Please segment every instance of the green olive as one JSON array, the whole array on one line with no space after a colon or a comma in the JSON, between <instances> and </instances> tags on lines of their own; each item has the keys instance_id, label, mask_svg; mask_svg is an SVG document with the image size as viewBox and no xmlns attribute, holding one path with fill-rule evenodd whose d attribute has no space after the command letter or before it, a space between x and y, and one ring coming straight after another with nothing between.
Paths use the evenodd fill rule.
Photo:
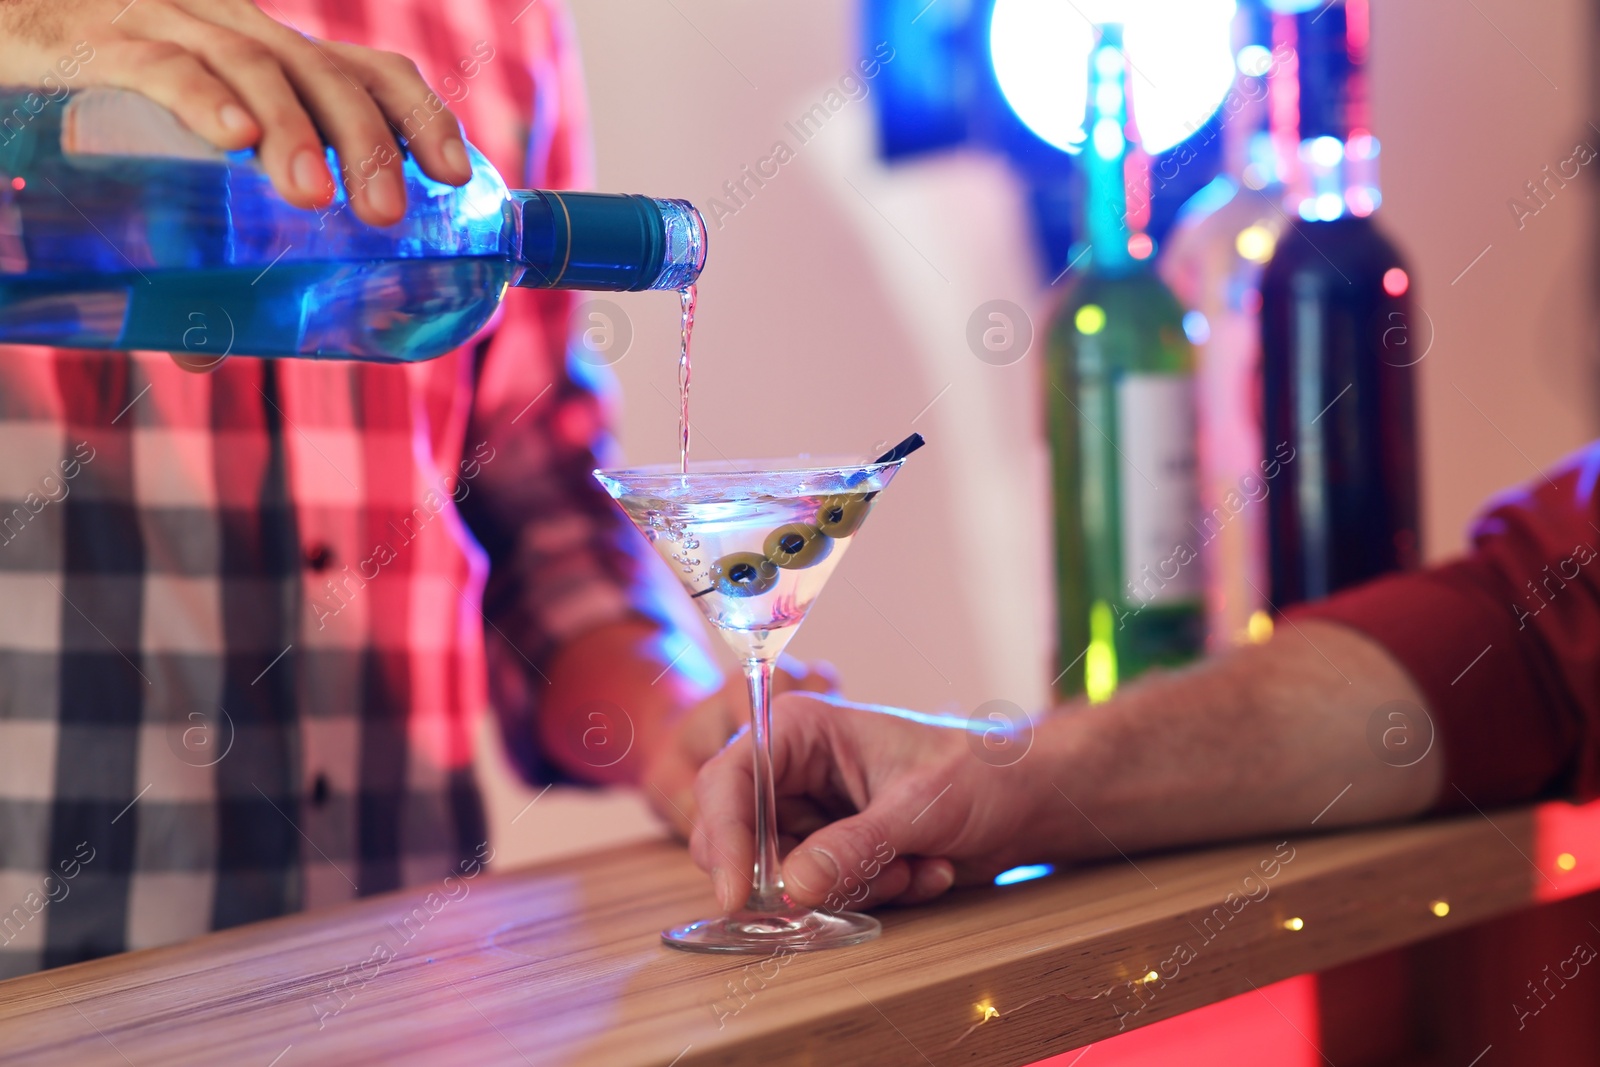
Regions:
<instances>
[{"instance_id":1,"label":"green olive","mask_svg":"<svg viewBox=\"0 0 1600 1067\"><path fill-rule=\"evenodd\" d=\"M823 499L817 514L817 526L822 533L834 538L849 537L860 527L870 509L870 501L874 493L829 496Z\"/></svg>"},{"instance_id":2,"label":"green olive","mask_svg":"<svg viewBox=\"0 0 1600 1067\"><path fill-rule=\"evenodd\" d=\"M803 569L813 566L828 556L832 546L832 540L815 526L801 523L791 523L780 527L769 534L764 544L764 553L779 568L790 569Z\"/></svg>"},{"instance_id":3,"label":"green olive","mask_svg":"<svg viewBox=\"0 0 1600 1067\"><path fill-rule=\"evenodd\" d=\"M737 552L720 558L713 563L709 571L713 589L725 596L740 598L758 596L771 590L777 583L779 572L773 561L762 555L750 552Z\"/></svg>"}]
</instances>

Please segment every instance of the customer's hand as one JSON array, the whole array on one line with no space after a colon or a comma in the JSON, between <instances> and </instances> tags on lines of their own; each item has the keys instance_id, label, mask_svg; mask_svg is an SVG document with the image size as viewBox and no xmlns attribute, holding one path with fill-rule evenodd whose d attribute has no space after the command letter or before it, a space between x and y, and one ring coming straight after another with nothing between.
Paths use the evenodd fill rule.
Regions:
<instances>
[{"instance_id":1,"label":"customer's hand","mask_svg":"<svg viewBox=\"0 0 1600 1067\"><path fill-rule=\"evenodd\" d=\"M780 835L802 839L783 862L783 877L789 896L802 905L913 903L936 897L957 881L980 881L1036 855L1050 838L1035 816L1049 783L1031 781L1028 759L1003 767L977 757L961 719L940 727L896 713L803 694L775 699L773 757ZM754 829L751 739L747 733L705 764L695 787L701 815L691 842L692 859L711 874L720 905L730 910L742 904L750 890Z\"/></svg>"},{"instance_id":2,"label":"customer's hand","mask_svg":"<svg viewBox=\"0 0 1600 1067\"><path fill-rule=\"evenodd\" d=\"M700 768L727 745L730 739L750 722L750 703L747 683L741 675L729 675L721 689L678 716L667 727L666 734L648 752L643 781L648 801L684 840L690 836L699 813L693 785ZM808 665L792 657L782 656L773 675L774 694L796 692L828 694L837 690L837 679L831 666L823 664Z\"/></svg>"},{"instance_id":3,"label":"customer's hand","mask_svg":"<svg viewBox=\"0 0 1600 1067\"><path fill-rule=\"evenodd\" d=\"M745 679L736 675L724 679L703 650L683 635L641 618L628 618L595 628L561 646L545 668L548 685L542 688L538 728L541 753L569 776L600 784L639 784L656 812L686 839L697 814L692 785L698 769L750 720ZM812 668L785 656L774 674L774 691L830 691L836 685L831 667Z\"/></svg>"},{"instance_id":4,"label":"customer's hand","mask_svg":"<svg viewBox=\"0 0 1600 1067\"><path fill-rule=\"evenodd\" d=\"M1436 803L1447 778L1423 692L1383 646L1346 626L1306 619L1271 639L1173 671L1152 670L1099 705L1071 704L1037 722L1020 750L991 747L959 719L940 727L902 713L795 695L775 700L773 759L780 838L799 839L782 864L786 889L800 904L833 906L928 900L956 882L980 881L1017 864L1127 857L1149 849L1278 833L1300 833L1416 815ZM746 899L753 865L752 759L747 735L706 763L695 785L701 815L691 843L692 857L712 876L720 903L731 910ZM1373 724L1399 723L1423 752L1413 757L1373 734Z\"/></svg>"},{"instance_id":5,"label":"customer's hand","mask_svg":"<svg viewBox=\"0 0 1600 1067\"><path fill-rule=\"evenodd\" d=\"M41 85L52 91L100 84L137 90L168 108L199 135L226 151L256 146L264 169L284 199L305 209L325 207L334 197L334 185L325 163L323 138L336 149L355 213L372 225L390 225L403 215L405 203L402 162L392 127L407 130L409 148L424 171L437 180L460 185L472 176L458 123L433 94L409 59L393 53L309 38L269 17L247 0L6 0L0 3L0 84ZM406 125L417 109L432 117L415 129Z\"/></svg>"}]
</instances>

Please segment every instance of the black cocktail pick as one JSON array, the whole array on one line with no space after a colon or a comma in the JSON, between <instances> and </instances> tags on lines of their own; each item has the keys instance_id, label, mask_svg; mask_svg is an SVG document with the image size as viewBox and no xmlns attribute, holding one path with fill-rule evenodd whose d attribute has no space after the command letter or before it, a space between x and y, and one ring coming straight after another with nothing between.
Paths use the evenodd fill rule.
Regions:
<instances>
[{"instance_id":1,"label":"black cocktail pick","mask_svg":"<svg viewBox=\"0 0 1600 1067\"><path fill-rule=\"evenodd\" d=\"M873 461L874 464L881 464L898 462L927 443L921 434L915 432L910 435Z\"/></svg>"}]
</instances>

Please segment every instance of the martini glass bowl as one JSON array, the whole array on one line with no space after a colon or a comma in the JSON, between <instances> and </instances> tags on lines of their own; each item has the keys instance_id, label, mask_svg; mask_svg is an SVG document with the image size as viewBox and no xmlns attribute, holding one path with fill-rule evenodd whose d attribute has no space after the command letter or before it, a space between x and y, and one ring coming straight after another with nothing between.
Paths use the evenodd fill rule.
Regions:
<instances>
[{"instance_id":1,"label":"martini glass bowl","mask_svg":"<svg viewBox=\"0 0 1600 1067\"><path fill-rule=\"evenodd\" d=\"M693 951L745 953L818 950L863 942L881 933L877 919L859 913L797 906L787 894L780 875L771 753L771 687L774 662L792 637L902 461L875 462L793 460L692 462L682 474L676 465L594 472L597 479L676 575L711 624L740 658L751 694L756 844L751 893L744 907L727 916L703 919L662 932L667 945Z\"/></svg>"}]
</instances>

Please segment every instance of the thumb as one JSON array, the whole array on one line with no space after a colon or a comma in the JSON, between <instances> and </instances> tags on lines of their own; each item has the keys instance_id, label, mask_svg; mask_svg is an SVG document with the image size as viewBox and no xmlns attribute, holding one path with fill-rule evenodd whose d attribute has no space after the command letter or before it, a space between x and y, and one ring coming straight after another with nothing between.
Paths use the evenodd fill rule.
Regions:
<instances>
[{"instance_id":1,"label":"thumb","mask_svg":"<svg viewBox=\"0 0 1600 1067\"><path fill-rule=\"evenodd\" d=\"M782 874L786 891L799 904L807 906L825 905L833 907L861 902L883 868L902 853L914 853L920 842L909 817L917 810L904 798L876 798L865 810L824 827L803 840L783 861Z\"/></svg>"}]
</instances>

